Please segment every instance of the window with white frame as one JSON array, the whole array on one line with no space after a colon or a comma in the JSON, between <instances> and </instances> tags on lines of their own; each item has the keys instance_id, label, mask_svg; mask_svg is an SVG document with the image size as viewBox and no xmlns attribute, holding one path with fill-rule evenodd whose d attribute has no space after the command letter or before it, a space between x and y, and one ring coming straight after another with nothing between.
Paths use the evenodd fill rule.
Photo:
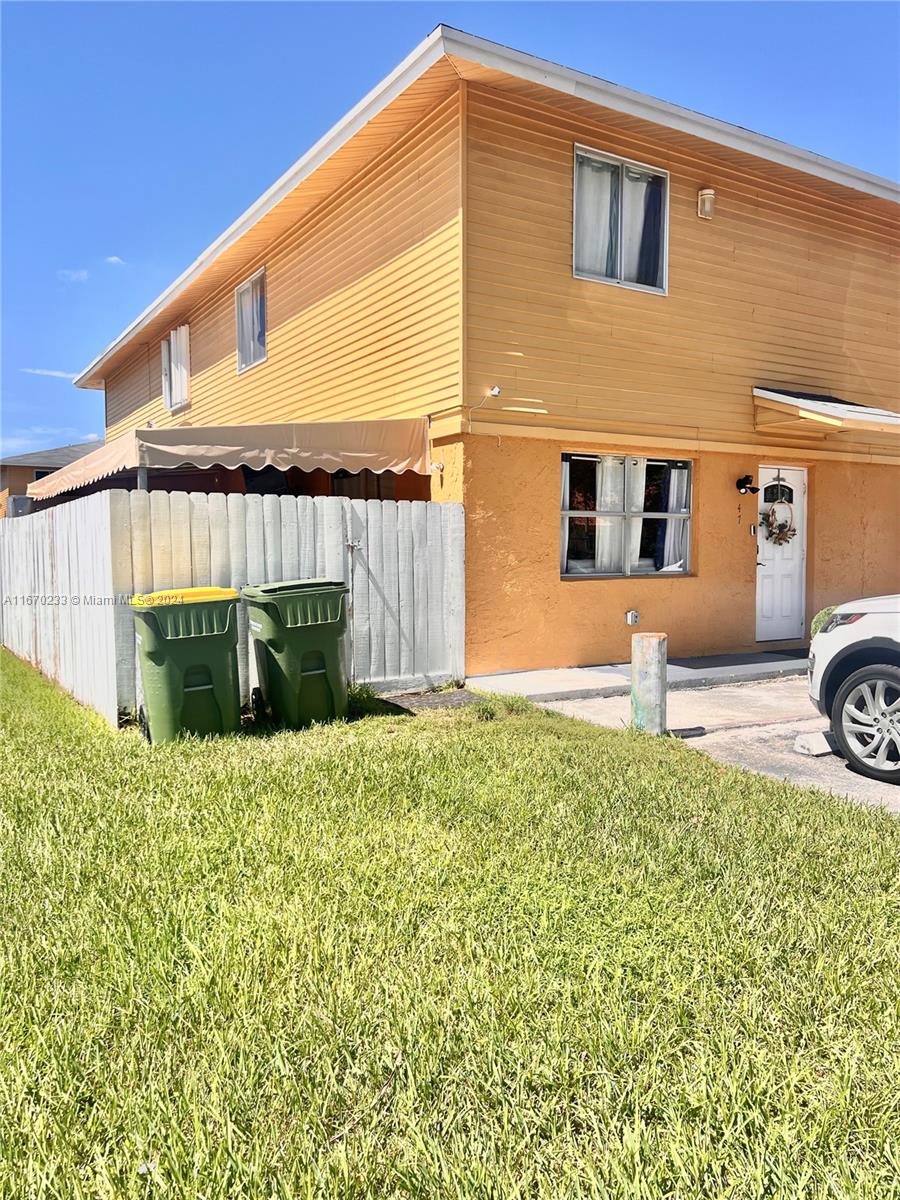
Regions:
<instances>
[{"instance_id":1,"label":"window with white frame","mask_svg":"<svg viewBox=\"0 0 900 1200\"><path fill-rule=\"evenodd\" d=\"M239 286L235 291L236 309L237 368L240 372L265 360L267 355L266 344L267 325L265 272L263 268Z\"/></svg>"},{"instance_id":2,"label":"window with white frame","mask_svg":"<svg viewBox=\"0 0 900 1200\"><path fill-rule=\"evenodd\" d=\"M575 276L664 292L666 285L668 175L665 171L613 157L582 147L575 147L575 157L573 262Z\"/></svg>"},{"instance_id":3,"label":"window with white frame","mask_svg":"<svg viewBox=\"0 0 900 1200\"><path fill-rule=\"evenodd\" d=\"M171 331L161 342L161 356L162 390L164 404L167 410L174 411L187 406L190 402L190 338L188 325L183 325Z\"/></svg>"},{"instance_id":4,"label":"window with white frame","mask_svg":"<svg viewBox=\"0 0 900 1200\"><path fill-rule=\"evenodd\" d=\"M561 575L566 576L618 576L686 574L689 570L691 493L691 464L687 461L609 455L597 456L566 454L562 457L561 490Z\"/></svg>"}]
</instances>

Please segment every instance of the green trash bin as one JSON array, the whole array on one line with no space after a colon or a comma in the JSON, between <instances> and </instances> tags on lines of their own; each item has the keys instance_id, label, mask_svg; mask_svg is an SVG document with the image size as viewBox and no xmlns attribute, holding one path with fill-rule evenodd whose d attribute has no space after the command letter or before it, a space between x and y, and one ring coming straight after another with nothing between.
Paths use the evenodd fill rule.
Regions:
<instances>
[{"instance_id":1,"label":"green trash bin","mask_svg":"<svg viewBox=\"0 0 900 1200\"><path fill-rule=\"evenodd\" d=\"M152 743L171 741L186 732L202 735L233 733L240 729L241 720L237 649L238 635L237 612L238 591L230 588L188 588L136 595L132 599L144 700L139 716L142 731Z\"/></svg>"},{"instance_id":2,"label":"green trash bin","mask_svg":"<svg viewBox=\"0 0 900 1200\"><path fill-rule=\"evenodd\" d=\"M347 584L323 579L310 579L243 587L241 595L248 608L249 628L254 641L262 703L270 709L275 720L292 728L344 718L348 710L347 682L345 666L346 604Z\"/></svg>"}]
</instances>

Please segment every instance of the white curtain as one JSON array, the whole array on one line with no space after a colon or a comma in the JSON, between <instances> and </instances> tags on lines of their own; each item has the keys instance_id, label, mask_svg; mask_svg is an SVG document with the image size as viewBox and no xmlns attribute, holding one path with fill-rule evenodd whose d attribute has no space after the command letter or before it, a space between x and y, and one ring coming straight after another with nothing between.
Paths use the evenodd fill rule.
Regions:
<instances>
[{"instance_id":1,"label":"white curtain","mask_svg":"<svg viewBox=\"0 0 900 1200\"><path fill-rule=\"evenodd\" d=\"M622 236L622 279L632 282L637 282L641 247L644 234L646 197L650 176L626 167L623 203Z\"/></svg>"},{"instance_id":2,"label":"white curtain","mask_svg":"<svg viewBox=\"0 0 900 1200\"><path fill-rule=\"evenodd\" d=\"M568 534L569 524L568 517L562 515L561 519L560 560L560 573L564 575L567 571L568 545ZM563 511L568 508L569 500L569 461L565 458L562 462L560 507Z\"/></svg>"},{"instance_id":3,"label":"white curtain","mask_svg":"<svg viewBox=\"0 0 900 1200\"><path fill-rule=\"evenodd\" d=\"M187 405L190 399L190 343L189 326L183 325L173 330L161 343L161 356L162 388L164 403L167 409L174 410Z\"/></svg>"},{"instance_id":4,"label":"white curtain","mask_svg":"<svg viewBox=\"0 0 900 1200\"><path fill-rule=\"evenodd\" d=\"M625 472L624 459L613 456L604 456L598 461L597 508L609 512L621 512L624 506ZM600 573L619 573L623 571L622 553L623 531L623 519L600 518L597 523L596 570Z\"/></svg>"},{"instance_id":5,"label":"white curtain","mask_svg":"<svg viewBox=\"0 0 900 1200\"><path fill-rule=\"evenodd\" d=\"M265 355L265 294L264 277L260 276L243 287L237 294L237 314L239 367L246 367L262 359Z\"/></svg>"},{"instance_id":6,"label":"white curtain","mask_svg":"<svg viewBox=\"0 0 900 1200\"><path fill-rule=\"evenodd\" d=\"M626 165L623 169L622 268L622 280L656 287L662 284L660 269L663 231L664 195L662 177Z\"/></svg>"},{"instance_id":7,"label":"white curtain","mask_svg":"<svg viewBox=\"0 0 900 1200\"><path fill-rule=\"evenodd\" d=\"M646 459L631 459L628 463L628 498L627 507L630 514L643 512L645 501L646 477ZM633 568L639 562L643 520L639 517L632 516L629 523L629 561Z\"/></svg>"},{"instance_id":8,"label":"white curtain","mask_svg":"<svg viewBox=\"0 0 900 1200\"><path fill-rule=\"evenodd\" d=\"M617 274L620 168L616 165L583 156L577 156L575 212L575 268L578 273L616 278Z\"/></svg>"},{"instance_id":9,"label":"white curtain","mask_svg":"<svg viewBox=\"0 0 900 1200\"><path fill-rule=\"evenodd\" d=\"M172 377L172 387L173 409L187 404L190 398L190 346L189 325L181 325L171 333L172 345L171 367Z\"/></svg>"},{"instance_id":10,"label":"white curtain","mask_svg":"<svg viewBox=\"0 0 900 1200\"><path fill-rule=\"evenodd\" d=\"M687 555L689 531L689 520L667 520L666 525L663 565L661 570L685 570L687 566ZM673 467L670 472L669 483L669 495L667 509L669 513L688 513L689 470L682 467Z\"/></svg>"}]
</instances>

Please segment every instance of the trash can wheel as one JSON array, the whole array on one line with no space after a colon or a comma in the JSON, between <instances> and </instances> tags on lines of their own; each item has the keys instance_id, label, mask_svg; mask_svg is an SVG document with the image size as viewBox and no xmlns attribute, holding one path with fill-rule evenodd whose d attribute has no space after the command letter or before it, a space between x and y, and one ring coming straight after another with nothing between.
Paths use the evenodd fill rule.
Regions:
<instances>
[{"instance_id":1,"label":"trash can wheel","mask_svg":"<svg viewBox=\"0 0 900 1200\"><path fill-rule=\"evenodd\" d=\"M138 723L139 729L142 735L149 744L152 741L149 724L145 708L141 705L138 712Z\"/></svg>"},{"instance_id":2,"label":"trash can wheel","mask_svg":"<svg viewBox=\"0 0 900 1200\"><path fill-rule=\"evenodd\" d=\"M259 723L265 721L268 717L267 707L263 697L262 690L258 687L254 687L251 692L250 704L251 708L251 712L254 722Z\"/></svg>"}]
</instances>

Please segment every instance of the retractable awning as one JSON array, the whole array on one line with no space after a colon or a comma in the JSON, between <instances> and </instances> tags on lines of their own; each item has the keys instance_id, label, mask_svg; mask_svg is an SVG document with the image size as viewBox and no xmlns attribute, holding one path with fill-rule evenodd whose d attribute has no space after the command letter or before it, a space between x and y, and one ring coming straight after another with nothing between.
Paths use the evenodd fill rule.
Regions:
<instances>
[{"instance_id":1,"label":"retractable awning","mask_svg":"<svg viewBox=\"0 0 900 1200\"><path fill-rule=\"evenodd\" d=\"M757 430L769 431L776 426L790 432L822 437L841 432L851 432L900 435L900 413L878 408L854 404L832 396L778 389L755 387L753 391Z\"/></svg>"},{"instance_id":2,"label":"retractable awning","mask_svg":"<svg viewBox=\"0 0 900 1200\"><path fill-rule=\"evenodd\" d=\"M388 471L429 474L428 418L309 423L135 429L28 486L28 495L43 500L67 491L72 491L127 470L173 468L187 465L203 469L215 466L288 469L295 466L305 471L320 469L332 473L343 469L353 474L365 469L378 474Z\"/></svg>"}]
</instances>

